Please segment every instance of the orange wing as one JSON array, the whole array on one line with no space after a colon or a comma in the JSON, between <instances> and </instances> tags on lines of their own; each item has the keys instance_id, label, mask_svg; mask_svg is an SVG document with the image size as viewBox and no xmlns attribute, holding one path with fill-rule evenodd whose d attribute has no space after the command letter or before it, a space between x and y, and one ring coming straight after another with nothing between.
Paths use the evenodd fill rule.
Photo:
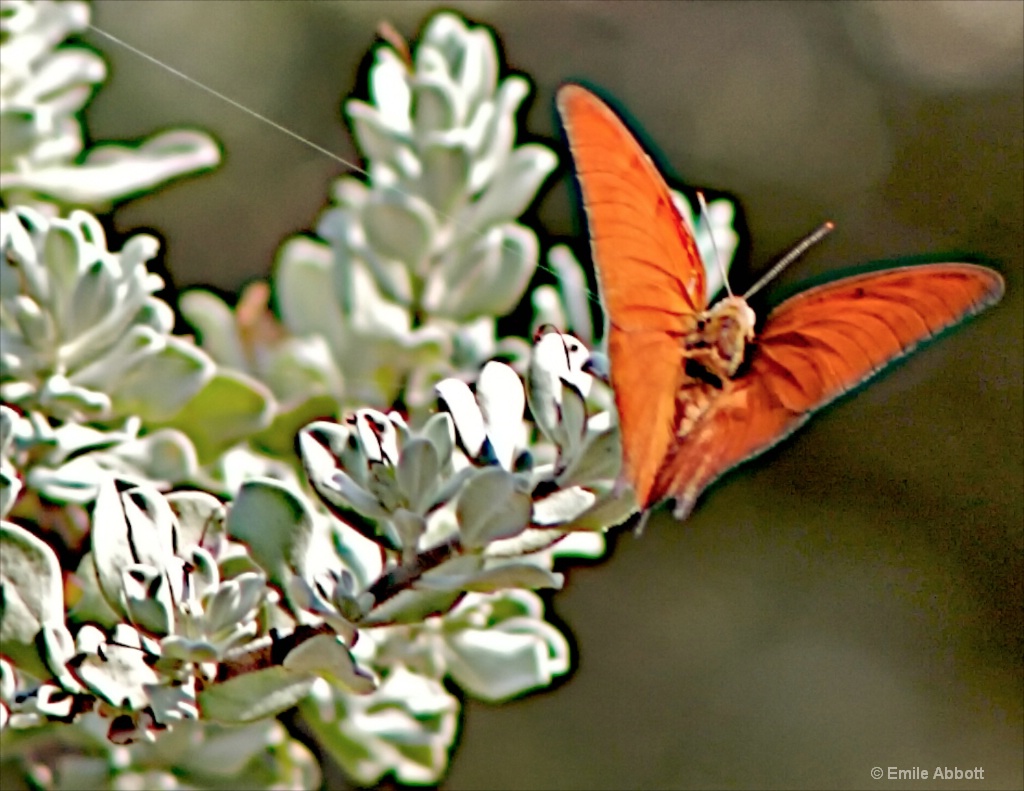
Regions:
<instances>
[{"instance_id":1,"label":"orange wing","mask_svg":"<svg viewBox=\"0 0 1024 791\"><path fill-rule=\"evenodd\" d=\"M774 445L805 422L810 414L878 372L884 366L950 326L1000 300L1004 289L1002 277L991 269L967 264L939 264L900 268L849 278L805 291L781 304L769 317L751 352L749 371L725 385L721 395L688 434L681 439L658 474L651 494L652 500L674 497L678 518L688 515L701 492L727 470Z\"/></svg>"},{"instance_id":2,"label":"orange wing","mask_svg":"<svg viewBox=\"0 0 1024 791\"><path fill-rule=\"evenodd\" d=\"M558 90L557 103L568 138L588 222L592 250L603 301L609 320L608 344L612 382L620 420L625 476L634 487L639 502L646 502L656 474L674 440L675 396L684 371L677 334L682 324L679 317L706 308L704 270L693 238L673 204L667 184L628 129L606 104L581 86L567 85Z\"/></svg>"}]
</instances>

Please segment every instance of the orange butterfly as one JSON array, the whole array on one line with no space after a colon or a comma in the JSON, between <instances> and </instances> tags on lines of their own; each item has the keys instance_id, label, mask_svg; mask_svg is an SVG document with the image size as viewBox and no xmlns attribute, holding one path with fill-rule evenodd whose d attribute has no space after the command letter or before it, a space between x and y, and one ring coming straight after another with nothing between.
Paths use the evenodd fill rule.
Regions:
<instances>
[{"instance_id":1,"label":"orange butterfly","mask_svg":"<svg viewBox=\"0 0 1024 791\"><path fill-rule=\"evenodd\" d=\"M730 296L708 307L703 268L694 238L674 206L667 184L629 130L605 103L581 86L567 85L559 89L557 101L570 146L589 227L592 254L609 323L608 351L622 442L624 479L633 485L640 508L674 497L676 517L685 519L702 491L730 468L766 450L800 426L814 412L942 330L998 301L1005 288L1000 274L972 264L950 263L904 267L851 277L804 291L772 311L759 332L755 331L756 317L744 298Z\"/></svg>"}]
</instances>

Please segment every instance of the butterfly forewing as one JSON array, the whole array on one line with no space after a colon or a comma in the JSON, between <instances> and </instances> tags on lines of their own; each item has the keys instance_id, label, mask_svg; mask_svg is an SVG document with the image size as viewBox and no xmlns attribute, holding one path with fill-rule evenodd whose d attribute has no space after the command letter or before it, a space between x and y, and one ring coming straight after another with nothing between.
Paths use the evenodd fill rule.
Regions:
<instances>
[{"instance_id":1,"label":"butterfly forewing","mask_svg":"<svg viewBox=\"0 0 1024 791\"><path fill-rule=\"evenodd\" d=\"M668 187L644 151L616 115L599 99L580 86L568 85L558 92L558 105L571 150L585 210L602 298L608 317L608 350L623 445L624 477L633 485L639 503L645 505L658 468L673 441L676 390L682 377L682 359L678 337L683 317L705 308L704 271L692 236L674 207Z\"/></svg>"},{"instance_id":2,"label":"butterfly forewing","mask_svg":"<svg viewBox=\"0 0 1024 791\"><path fill-rule=\"evenodd\" d=\"M620 119L599 98L580 86L566 85L558 91L558 105L569 142L582 197L603 298L612 323L626 330L679 330L678 316L706 307L704 272L694 239L673 204L669 188L646 153Z\"/></svg>"},{"instance_id":3,"label":"butterfly forewing","mask_svg":"<svg viewBox=\"0 0 1024 791\"><path fill-rule=\"evenodd\" d=\"M950 326L996 302L1003 293L1003 279L991 269L968 264L935 264L888 270L849 278L807 290L781 304L768 318L751 351L748 371L724 385L722 393L689 433L680 438L659 471L651 498L676 497L679 516L687 514L701 491L728 469L770 447L802 424L810 414L879 371L884 366Z\"/></svg>"}]
</instances>

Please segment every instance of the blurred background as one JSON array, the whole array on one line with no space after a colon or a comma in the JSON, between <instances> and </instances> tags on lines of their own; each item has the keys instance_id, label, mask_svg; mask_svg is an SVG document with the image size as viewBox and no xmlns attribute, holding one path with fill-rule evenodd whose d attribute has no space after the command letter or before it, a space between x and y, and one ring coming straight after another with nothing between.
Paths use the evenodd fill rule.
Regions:
<instances>
[{"instance_id":1,"label":"blurred background","mask_svg":"<svg viewBox=\"0 0 1024 791\"><path fill-rule=\"evenodd\" d=\"M561 82L579 78L615 98L647 136L666 171L686 184L727 191L740 200L751 237L732 279L742 289L771 257L826 218L839 229L804 261L783 275L777 289L865 262L936 253L990 263L1006 276L1007 294L1000 305L817 417L799 434L711 489L685 525L658 512L641 538L620 534L608 561L572 570L551 606L576 643L578 669L559 688L497 707L466 701L462 738L444 788L922 788L935 783L871 780L871 767L984 769L984 781L943 781L942 788L1021 788L1024 784L1022 709L1024 634L1024 438L1022 434L1022 294L1024 279L1024 4L1017 2L822 3L468 2L138 2L97 0L93 24L347 159L357 157L340 116L341 99L364 88L359 73L382 19L412 39L433 10L446 6L496 30L509 68L532 77L536 91L520 132L549 141L568 162L554 120L553 93ZM86 38L108 58L112 76L86 114L95 140L133 138L168 126L191 125L214 132L227 152L221 169L128 204L114 215L119 231L155 228L165 241L164 262L178 288L204 284L234 293L246 280L269 275L278 244L295 232L312 227L341 165L152 64L94 34ZM547 242L565 241L582 226L564 165L535 209Z\"/></svg>"}]
</instances>

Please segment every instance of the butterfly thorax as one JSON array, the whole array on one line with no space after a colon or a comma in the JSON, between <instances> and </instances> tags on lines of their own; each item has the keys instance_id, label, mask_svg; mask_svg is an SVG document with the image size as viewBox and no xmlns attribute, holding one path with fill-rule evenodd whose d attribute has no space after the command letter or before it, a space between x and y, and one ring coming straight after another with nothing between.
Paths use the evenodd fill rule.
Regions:
<instances>
[{"instance_id":1,"label":"butterfly thorax","mask_svg":"<svg viewBox=\"0 0 1024 791\"><path fill-rule=\"evenodd\" d=\"M736 374L744 359L747 346L754 338L755 314L741 297L728 297L707 310L688 316L680 339L682 356L685 364L676 399L676 435L682 437L686 435Z\"/></svg>"},{"instance_id":2,"label":"butterfly thorax","mask_svg":"<svg viewBox=\"0 0 1024 791\"><path fill-rule=\"evenodd\" d=\"M691 366L695 364L719 381L731 379L736 373L743 361L747 344L753 340L756 315L742 297L727 297L707 310L692 314L688 317L681 340L683 357Z\"/></svg>"}]
</instances>

